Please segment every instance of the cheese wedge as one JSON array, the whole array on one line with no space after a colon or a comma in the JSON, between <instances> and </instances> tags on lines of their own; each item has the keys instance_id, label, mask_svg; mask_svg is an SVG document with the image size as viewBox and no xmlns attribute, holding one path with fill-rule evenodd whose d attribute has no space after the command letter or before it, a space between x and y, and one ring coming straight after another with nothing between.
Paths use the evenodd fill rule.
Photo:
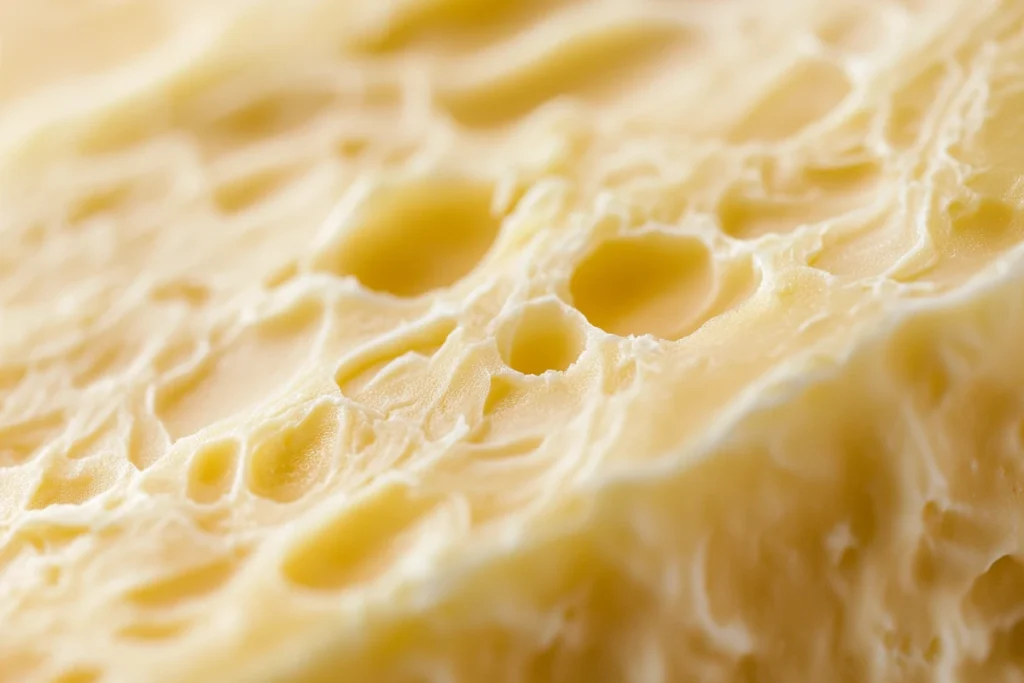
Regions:
<instances>
[{"instance_id":1,"label":"cheese wedge","mask_svg":"<svg viewBox=\"0 0 1024 683\"><path fill-rule=\"evenodd\" d=\"M619 0L216 0L0 0L0 683L577 683L941 683L1008 683L1024 680L1024 3L1014 0Z\"/></svg>"}]
</instances>

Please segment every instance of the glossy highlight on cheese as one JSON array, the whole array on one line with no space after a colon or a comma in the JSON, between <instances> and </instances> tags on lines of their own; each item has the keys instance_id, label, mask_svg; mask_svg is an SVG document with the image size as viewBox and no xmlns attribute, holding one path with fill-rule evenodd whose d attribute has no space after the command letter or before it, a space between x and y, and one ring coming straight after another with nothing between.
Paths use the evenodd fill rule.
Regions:
<instances>
[{"instance_id":1,"label":"glossy highlight on cheese","mask_svg":"<svg viewBox=\"0 0 1024 683\"><path fill-rule=\"evenodd\" d=\"M303 0L0 0L0 683L632 682L1014 683L1024 670L1024 246L1024 3L1002 0L785 0L397 0L390 2Z\"/></svg>"}]
</instances>

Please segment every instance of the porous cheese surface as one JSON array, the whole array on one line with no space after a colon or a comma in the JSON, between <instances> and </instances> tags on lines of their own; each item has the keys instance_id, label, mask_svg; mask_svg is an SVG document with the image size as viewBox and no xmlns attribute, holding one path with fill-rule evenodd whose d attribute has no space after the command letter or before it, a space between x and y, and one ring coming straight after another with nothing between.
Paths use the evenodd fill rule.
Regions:
<instances>
[{"instance_id":1,"label":"porous cheese surface","mask_svg":"<svg viewBox=\"0 0 1024 683\"><path fill-rule=\"evenodd\" d=\"M592 0L216 0L1 0L0 5L0 680L4 683L575 683L1007 683L1024 680L1024 9L1019 0Z\"/></svg>"}]
</instances>

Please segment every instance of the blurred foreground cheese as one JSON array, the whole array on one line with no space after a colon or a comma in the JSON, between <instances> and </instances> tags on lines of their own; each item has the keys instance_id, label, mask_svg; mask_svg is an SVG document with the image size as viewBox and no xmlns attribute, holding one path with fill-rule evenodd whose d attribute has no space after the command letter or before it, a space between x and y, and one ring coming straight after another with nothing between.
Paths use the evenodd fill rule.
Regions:
<instances>
[{"instance_id":1,"label":"blurred foreground cheese","mask_svg":"<svg viewBox=\"0 0 1024 683\"><path fill-rule=\"evenodd\" d=\"M385 1L0 0L0 680L4 683L619 683L1007 683L1024 680L1024 6L1019 0L711 1L401 0Z\"/></svg>"}]
</instances>

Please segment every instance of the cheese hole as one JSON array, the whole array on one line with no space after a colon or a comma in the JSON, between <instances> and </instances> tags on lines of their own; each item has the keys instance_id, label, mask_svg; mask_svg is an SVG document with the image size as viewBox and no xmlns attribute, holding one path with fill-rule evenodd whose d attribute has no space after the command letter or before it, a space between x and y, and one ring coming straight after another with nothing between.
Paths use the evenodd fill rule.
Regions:
<instances>
[{"instance_id":1,"label":"cheese hole","mask_svg":"<svg viewBox=\"0 0 1024 683\"><path fill-rule=\"evenodd\" d=\"M372 196L359 213L356 225L336 244L316 259L315 268L355 277L368 289L401 297L413 297L453 285L472 271L490 248L497 234L501 219L491 214L491 187L487 184L465 180L431 179L407 183L382 189Z\"/></svg>"},{"instance_id":2,"label":"cheese hole","mask_svg":"<svg viewBox=\"0 0 1024 683\"><path fill-rule=\"evenodd\" d=\"M187 496L195 502L205 504L214 502L225 495L231 487L237 463L239 447L235 441L225 441L202 446L194 455L188 468Z\"/></svg>"},{"instance_id":3,"label":"cheese hole","mask_svg":"<svg viewBox=\"0 0 1024 683\"><path fill-rule=\"evenodd\" d=\"M77 461L56 460L45 473L28 503L28 509L33 510L43 509L55 505L79 505L107 490L114 482L116 475L107 464L94 459Z\"/></svg>"},{"instance_id":4,"label":"cheese hole","mask_svg":"<svg viewBox=\"0 0 1024 683\"><path fill-rule=\"evenodd\" d=\"M714 273L711 254L703 242L695 238L650 231L640 235L611 239L601 243L577 265L570 282L570 292L575 306L591 324L609 333L622 336L649 335L672 340L678 339L692 332L703 320L701 314L705 311L714 288Z\"/></svg>"},{"instance_id":5,"label":"cheese hole","mask_svg":"<svg viewBox=\"0 0 1024 683\"><path fill-rule=\"evenodd\" d=\"M525 394L521 381L501 375L491 376L489 390L483 406L483 416L489 416L513 408L520 402Z\"/></svg>"},{"instance_id":6,"label":"cheese hole","mask_svg":"<svg viewBox=\"0 0 1024 683\"><path fill-rule=\"evenodd\" d=\"M370 149L371 141L367 136L358 136L346 135L340 137L334 142L333 149L336 156L343 160L350 161L362 156Z\"/></svg>"},{"instance_id":7,"label":"cheese hole","mask_svg":"<svg viewBox=\"0 0 1024 683\"><path fill-rule=\"evenodd\" d=\"M469 460L476 465L480 465L488 461L509 460L535 453L540 448L544 441L544 436L526 436L519 439L508 441L499 441L493 442L486 439L471 440L466 447L465 452Z\"/></svg>"},{"instance_id":8,"label":"cheese hole","mask_svg":"<svg viewBox=\"0 0 1024 683\"><path fill-rule=\"evenodd\" d=\"M1004 555L996 560L988 569L975 580L967 598L968 602L988 624L1008 619L1024 607L1024 562L1010 555Z\"/></svg>"},{"instance_id":9,"label":"cheese hole","mask_svg":"<svg viewBox=\"0 0 1024 683\"><path fill-rule=\"evenodd\" d=\"M198 132L201 140L214 149L223 149L255 143L300 129L328 110L335 97L331 92L308 87L267 93L236 105L222 108L218 111L195 112L185 123L190 128ZM212 98L222 93L211 93Z\"/></svg>"},{"instance_id":10,"label":"cheese hole","mask_svg":"<svg viewBox=\"0 0 1024 683\"><path fill-rule=\"evenodd\" d=\"M19 364L14 365L0 365L0 400L16 390L24 379L28 372L27 366Z\"/></svg>"},{"instance_id":11,"label":"cheese hole","mask_svg":"<svg viewBox=\"0 0 1024 683\"><path fill-rule=\"evenodd\" d=\"M584 332L556 301L529 305L513 319L505 323L498 333L499 350L506 365L522 374L539 375L549 371L564 371L577 360L585 344Z\"/></svg>"},{"instance_id":12,"label":"cheese hole","mask_svg":"<svg viewBox=\"0 0 1024 683\"><path fill-rule=\"evenodd\" d=\"M120 628L117 632L118 636L127 640L149 642L170 640L184 634L188 629L188 623L179 621L142 621Z\"/></svg>"},{"instance_id":13,"label":"cheese hole","mask_svg":"<svg viewBox=\"0 0 1024 683\"><path fill-rule=\"evenodd\" d=\"M802 225L815 222L815 215L818 209L814 204L790 199L750 196L735 190L726 193L719 203L717 211L720 225L725 234L741 239L751 239L766 234L778 234L788 232Z\"/></svg>"},{"instance_id":14,"label":"cheese hole","mask_svg":"<svg viewBox=\"0 0 1024 683\"><path fill-rule=\"evenodd\" d=\"M302 497L326 474L338 425L338 419L333 406L328 403L319 403L304 417L298 422L273 432L258 442L250 456L247 481L250 490L258 496L282 503L292 502Z\"/></svg>"},{"instance_id":15,"label":"cheese hole","mask_svg":"<svg viewBox=\"0 0 1024 683\"><path fill-rule=\"evenodd\" d=\"M952 381L949 368L942 352L941 339L935 335L931 325L924 324L906 328L893 340L889 360L891 373L925 409L935 409L947 398Z\"/></svg>"},{"instance_id":16,"label":"cheese hole","mask_svg":"<svg viewBox=\"0 0 1024 683\"><path fill-rule=\"evenodd\" d=\"M22 545L29 547L41 555L60 554L76 542L87 537L90 531L87 526L70 526L48 522L39 522L30 526L20 528L12 537L11 547L18 547Z\"/></svg>"},{"instance_id":17,"label":"cheese hole","mask_svg":"<svg viewBox=\"0 0 1024 683\"><path fill-rule=\"evenodd\" d=\"M336 590L365 583L379 577L401 557L413 557L417 539L423 539L422 531L441 509L438 499L420 495L406 484L390 482L355 502L295 547L284 559L282 573L295 584L311 589Z\"/></svg>"},{"instance_id":18,"label":"cheese hole","mask_svg":"<svg viewBox=\"0 0 1024 683\"><path fill-rule=\"evenodd\" d=\"M199 281L185 277L173 277L156 283L150 294L153 300L160 303L182 303L189 306L198 307L207 302L211 295L211 289Z\"/></svg>"},{"instance_id":19,"label":"cheese hole","mask_svg":"<svg viewBox=\"0 0 1024 683\"><path fill-rule=\"evenodd\" d=\"M387 7L386 14L351 36L344 46L346 50L355 49L369 53L383 53L412 48L427 48L439 51L459 53L475 50L504 36L522 30L545 10L550 11L567 0L491 0L485 3L474 0L428 0L395 3Z\"/></svg>"},{"instance_id":20,"label":"cheese hole","mask_svg":"<svg viewBox=\"0 0 1024 683\"><path fill-rule=\"evenodd\" d=\"M236 573L239 562L237 557L228 557L170 575L132 589L126 596L127 600L138 607L152 609L172 607L188 601L200 599L219 589Z\"/></svg>"},{"instance_id":21,"label":"cheese hole","mask_svg":"<svg viewBox=\"0 0 1024 683\"><path fill-rule=\"evenodd\" d=\"M48 565L40 568L40 576L46 585L52 587L57 587L64 579L65 575L65 571L61 566L55 565Z\"/></svg>"},{"instance_id":22,"label":"cheese hole","mask_svg":"<svg viewBox=\"0 0 1024 683\"><path fill-rule=\"evenodd\" d=\"M952 230L952 252L975 251L994 252L1006 247L1019 236L1020 229L1014 229L1015 223L1019 225L1015 208L1007 203L988 197L983 197L974 203L955 202L949 207Z\"/></svg>"},{"instance_id":23,"label":"cheese hole","mask_svg":"<svg viewBox=\"0 0 1024 683\"><path fill-rule=\"evenodd\" d=\"M213 189L213 200L222 213L230 215L241 212L267 200L285 187L297 174L295 169L281 168L274 168L229 179L224 181Z\"/></svg>"},{"instance_id":24,"label":"cheese hole","mask_svg":"<svg viewBox=\"0 0 1024 683\"><path fill-rule=\"evenodd\" d=\"M120 184L95 190L82 196L70 206L67 215L67 222L72 225L79 225L102 215L111 215L121 212L131 199L132 193L132 187L127 184Z\"/></svg>"},{"instance_id":25,"label":"cheese hole","mask_svg":"<svg viewBox=\"0 0 1024 683\"><path fill-rule=\"evenodd\" d=\"M275 289L280 287L295 279L299 274L298 264L294 261L290 261L270 271L263 280L262 285L268 289Z\"/></svg>"},{"instance_id":26,"label":"cheese hole","mask_svg":"<svg viewBox=\"0 0 1024 683\"><path fill-rule=\"evenodd\" d=\"M53 679L53 683L95 683L100 680L102 674L102 670L96 667L90 666L77 666L72 669L65 672Z\"/></svg>"},{"instance_id":27,"label":"cheese hole","mask_svg":"<svg viewBox=\"0 0 1024 683\"><path fill-rule=\"evenodd\" d=\"M1011 664L1011 669L1019 672L1024 664L1024 618L1014 624L1012 628L1008 629L1005 634L1004 638L1006 658Z\"/></svg>"}]
</instances>

